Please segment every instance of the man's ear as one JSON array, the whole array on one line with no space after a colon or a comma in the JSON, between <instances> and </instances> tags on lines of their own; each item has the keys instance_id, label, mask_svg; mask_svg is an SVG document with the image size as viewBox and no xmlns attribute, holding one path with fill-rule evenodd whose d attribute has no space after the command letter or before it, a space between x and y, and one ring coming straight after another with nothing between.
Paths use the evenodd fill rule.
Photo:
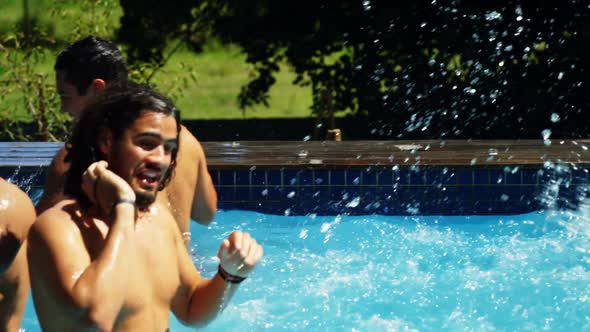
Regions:
<instances>
[{"instance_id":1,"label":"man's ear","mask_svg":"<svg viewBox=\"0 0 590 332\"><path fill-rule=\"evenodd\" d=\"M108 128L104 127L100 127L98 133L97 140L97 144L103 156L109 161L111 149L113 144L113 136L112 131Z\"/></svg>"},{"instance_id":2,"label":"man's ear","mask_svg":"<svg viewBox=\"0 0 590 332\"><path fill-rule=\"evenodd\" d=\"M94 95L95 94L102 90L106 87L106 82L102 79L95 79L91 82L90 89L92 91Z\"/></svg>"}]
</instances>

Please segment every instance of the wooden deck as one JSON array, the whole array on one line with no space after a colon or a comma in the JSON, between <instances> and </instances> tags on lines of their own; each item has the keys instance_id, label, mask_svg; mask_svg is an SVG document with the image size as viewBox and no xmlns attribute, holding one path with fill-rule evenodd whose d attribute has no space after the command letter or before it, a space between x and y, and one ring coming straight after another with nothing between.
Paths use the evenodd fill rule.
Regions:
<instances>
[{"instance_id":1,"label":"wooden deck","mask_svg":"<svg viewBox=\"0 0 590 332\"><path fill-rule=\"evenodd\" d=\"M209 167L215 169L257 166L308 167L337 167L348 166L391 165L408 166L412 165L461 166L524 165L542 165L547 161L580 164L590 164L590 139L580 140L552 140L550 145L546 145L540 140L451 140L383 141L361 141L327 142L315 141L252 141L230 142L202 142L207 158ZM0 142L0 167L43 167L48 166L54 154L64 144L41 142Z\"/></svg>"}]
</instances>

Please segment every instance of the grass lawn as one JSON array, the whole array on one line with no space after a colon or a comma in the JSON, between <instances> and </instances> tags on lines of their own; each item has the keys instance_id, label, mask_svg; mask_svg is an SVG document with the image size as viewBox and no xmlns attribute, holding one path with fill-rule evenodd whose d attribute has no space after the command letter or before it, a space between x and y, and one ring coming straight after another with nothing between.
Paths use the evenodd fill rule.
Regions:
<instances>
[{"instance_id":1,"label":"grass lawn","mask_svg":"<svg viewBox=\"0 0 590 332\"><path fill-rule=\"evenodd\" d=\"M247 82L252 72L252 67L245 62L245 55L236 47L208 47L203 54L197 54L187 51L180 51L172 57L168 64L156 76L154 81L164 93L175 85L180 85L183 78L188 78L188 84L176 101L183 113L183 117L189 119L228 119L251 118L304 117L311 116L311 92L309 88L301 88L291 84L294 75L285 64L277 76L277 80L270 92L269 107L258 105L243 111L238 107L237 96L241 87ZM196 75L196 81L191 80L188 72L182 68L181 63L189 65Z\"/></svg>"},{"instance_id":2,"label":"grass lawn","mask_svg":"<svg viewBox=\"0 0 590 332\"><path fill-rule=\"evenodd\" d=\"M307 117L311 115L310 107L312 103L310 87L302 88L291 84L294 74L286 64L282 67L270 92L269 107L258 105L243 111L238 107L237 96L242 86L247 83L253 72L252 67L245 62L245 57L237 46L220 46L211 44L205 48L205 52L199 54L186 50L178 50L163 69L156 74L153 81L164 94L174 92L176 104L182 109L183 119L229 119L295 117ZM40 25L58 40L71 42L68 33L75 29L77 22L83 21L88 14L81 15L79 5L73 0L29 0L30 16L36 16ZM11 31L22 16L23 0L0 0L0 36ZM37 71L49 74L50 80L54 80L52 67L55 56L60 50L48 49L47 55L34 65ZM17 111L22 108L19 101L19 91L14 91L12 95L4 95L4 102L15 105L11 108L20 116L27 116ZM108 20L115 27L121 14L118 2L113 0L116 7ZM58 3L64 16L56 17L50 15L50 11ZM183 64L191 68L196 77L196 82L190 79L190 73Z\"/></svg>"}]
</instances>

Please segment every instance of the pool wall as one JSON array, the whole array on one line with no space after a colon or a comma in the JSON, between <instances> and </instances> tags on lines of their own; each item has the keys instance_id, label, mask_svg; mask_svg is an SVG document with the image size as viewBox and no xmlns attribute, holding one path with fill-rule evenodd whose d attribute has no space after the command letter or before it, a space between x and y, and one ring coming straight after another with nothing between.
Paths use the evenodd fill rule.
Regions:
<instances>
[{"instance_id":1,"label":"pool wall","mask_svg":"<svg viewBox=\"0 0 590 332\"><path fill-rule=\"evenodd\" d=\"M247 143L203 143L208 158L209 167L218 195L220 209L237 209L284 215L301 215L313 213L320 215L350 214L354 215L373 214L396 215L471 215L520 214L542 209L550 204L560 207L575 207L586 196L589 179L586 161L582 158L574 162L554 157L555 162L548 160L546 150L543 162L514 161L513 157L502 160L497 148L481 147L482 153L472 152L460 157L470 162L457 162L458 158L452 159L453 148L445 149L451 158L444 160L422 160L415 153L428 144L414 142L409 152L413 159L401 155L396 161L390 146L384 146L370 154L365 151L360 158L346 155L344 145L332 145L323 150L302 142L284 143L281 149L263 152L256 149L269 143L259 142L249 148ZM0 143L0 150L5 152L0 160L0 175L18 184L35 199L40 193L46 177L46 167L61 143ZM374 156L380 153L388 158L375 160ZM354 151L358 157L360 145L356 145ZM483 159L484 163L472 162L478 158ZM247 158L248 152L257 157Z\"/></svg>"},{"instance_id":2,"label":"pool wall","mask_svg":"<svg viewBox=\"0 0 590 332\"><path fill-rule=\"evenodd\" d=\"M258 168L250 170L211 170L219 197L219 208L253 210L266 213L299 215L310 213L321 215L331 215L345 213L353 215L370 214L401 215L466 215L519 214L541 209L547 203L539 197L547 197L547 187L558 185L556 204L576 204L580 196L585 196L585 188L588 183L588 174L583 170L571 170L562 174L536 168L474 168L422 167L418 169L396 169L373 167L337 169L304 169Z\"/></svg>"}]
</instances>

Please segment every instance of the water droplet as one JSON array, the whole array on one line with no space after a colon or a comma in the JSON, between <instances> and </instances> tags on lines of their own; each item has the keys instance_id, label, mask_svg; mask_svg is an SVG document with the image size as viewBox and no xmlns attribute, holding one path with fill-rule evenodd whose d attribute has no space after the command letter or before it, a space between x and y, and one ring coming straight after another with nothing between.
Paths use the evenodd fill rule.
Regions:
<instances>
[{"instance_id":1,"label":"water droplet","mask_svg":"<svg viewBox=\"0 0 590 332\"><path fill-rule=\"evenodd\" d=\"M308 135L304 137L303 140L304 141L306 142L311 140L311 135Z\"/></svg>"},{"instance_id":2,"label":"water droplet","mask_svg":"<svg viewBox=\"0 0 590 332\"><path fill-rule=\"evenodd\" d=\"M295 192L293 191L292 191L287 194L287 198L293 198L295 196Z\"/></svg>"},{"instance_id":3,"label":"water droplet","mask_svg":"<svg viewBox=\"0 0 590 332\"><path fill-rule=\"evenodd\" d=\"M268 194L268 189L264 189L263 191L262 189L261 195L263 196L267 196Z\"/></svg>"},{"instance_id":4,"label":"water droplet","mask_svg":"<svg viewBox=\"0 0 590 332\"><path fill-rule=\"evenodd\" d=\"M556 113L552 113L550 118L551 122L556 123L560 121L560 116Z\"/></svg>"},{"instance_id":5,"label":"water droplet","mask_svg":"<svg viewBox=\"0 0 590 332\"><path fill-rule=\"evenodd\" d=\"M306 239L308 236L308 230L306 229L302 229L299 234L299 238L304 239Z\"/></svg>"},{"instance_id":6,"label":"water droplet","mask_svg":"<svg viewBox=\"0 0 590 332\"><path fill-rule=\"evenodd\" d=\"M510 196L506 194L502 194L500 198L500 200L504 202L508 201L509 197Z\"/></svg>"},{"instance_id":7,"label":"water droplet","mask_svg":"<svg viewBox=\"0 0 590 332\"><path fill-rule=\"evenodd\" d=\"M305 150L301 150L301 152L300 150L298 154L297 154L299 158L304 158L308 156L308 152Z\"/></svg>"},{"instance_id":8,"label":"water droplet","mask_svg":"<svg viewBox=\"0 0 590 332\"><path fill-rule=\"evenodd\" d=\"M351 201L346 204L346 207L352 208L356 208L360 203L360 197L356 197L351 200Z\"/></svg>"},{"instance_id":9,"label":"water droplet","mask_svg":"<svg viewBox=\"0 0 590 332\"><path fill-rule=\"evenodd\" d=\"M557 78L559 80L561 80L563 78L564 74L563 72L559 72Z\"/></svg>"},{"instance_id":10,"label":"water droplet","mask_svg":"<svg viewBox=\"0 0 590 332\"><path fill-rule=\"evenodd\" d=\"M233 141L231 144L231 147L239 147L240 145L240 143L238 142Z\"/></svg>"},{"instance_id":11,"label":"water droplet","mask_svg":"<svg viewBox=\"0 0 590 332\"><path fill-rule=\"evenodd\" d=\"M542 134L543 141L544 140L548 140L550 137L552 133L550 129L544 129L541 134Z\"/></svg>"},{"instance_id":12,"label":"water droplet","mask_svg":"<svg viewBox=\"0 0 590 332\"><path fill-rule=\"evenodd\" d=\"M477 158L473 158L470 162L470 166L471 164L472 166L476 164L477 162Z\"/></svg>"},{"instance_id":13,"label":"water droplet","mask_svg":"<svg viewBox=\"0 0 590 332\"><path fill-rule=\"evenodd\" d=\"M498 12L497 11L494 11L486 13L485 17L487 21L500 20L502 19L502 15Z\"/></svg>"}]
</instances>

